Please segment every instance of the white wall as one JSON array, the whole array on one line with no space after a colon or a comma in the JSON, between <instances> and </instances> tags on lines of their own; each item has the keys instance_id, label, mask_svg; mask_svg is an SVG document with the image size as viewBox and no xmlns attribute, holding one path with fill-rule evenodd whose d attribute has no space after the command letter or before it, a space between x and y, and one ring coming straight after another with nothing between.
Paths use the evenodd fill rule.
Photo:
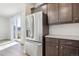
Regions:
<instances>
[{"instance_id":1,"label":"white wall","mask_svg":"<svg viewBox=\"0 0 79 59\"><path fill-rule=\"evenodd\" d=\"M72 35L79 36L79 23L75 23L73 24L68 24L56 25L50 25L49 28L49 34L53 34L62 35Z\"/></svg>"},{"instance_id":2,"label":"white wall","mask_svg":"<svg viewBox=\"0 0 79 59\"><path fill-rule=\"evenodd\" d=\"M10 39L10 20L9 19L4 17L0 17L0 40L5 39Z\"/></svg>"}]
</instances>

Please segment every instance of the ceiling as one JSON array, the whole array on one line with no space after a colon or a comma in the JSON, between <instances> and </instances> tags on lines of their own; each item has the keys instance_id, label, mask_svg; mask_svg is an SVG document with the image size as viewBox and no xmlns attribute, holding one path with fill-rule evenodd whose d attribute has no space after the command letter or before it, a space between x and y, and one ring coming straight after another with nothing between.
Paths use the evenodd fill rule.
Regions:
<instances>
[{"instance_id":1,"label":"ceiling","mask_svg":"<svg viewBox=\"0 0 79 59\"><path fill-rule=\"evenodd\" d=\"M0 16L7 17L11 16L22 11L25 7L26 6L30 4L20 3L0 3Z\"/></svg>"}]
</instances>

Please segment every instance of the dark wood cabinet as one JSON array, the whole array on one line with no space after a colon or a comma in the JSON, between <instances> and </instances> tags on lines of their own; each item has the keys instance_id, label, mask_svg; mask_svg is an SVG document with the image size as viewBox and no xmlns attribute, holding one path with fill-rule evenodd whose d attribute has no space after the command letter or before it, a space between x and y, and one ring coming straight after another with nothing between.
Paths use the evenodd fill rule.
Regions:
<instances>
[{"instance_id":1,"label":"dark wood cabinet","mask_svg":"<svg viewBox=\"0 0 79 59\"><path fill-rule=\"evenodd\" d=\"M60 4L56 3L52 3L54 4L48 4L48 18L49 24L56 24L67 23L71 23L72 21L72 4L70 3L58 3Z\"/></svg>"},{"instance_id":2,"label":"dark wood cabinet","mask_svg":"<svg viewBox=\"0 0 79 59\"><path fill-rule=\"evenodd\" d=\"M45 53L45 55L48 56L53 56L51 55L55 56L58 56L58 40L53 39L53 41L50 37L50 39L48 38L44 41L46 42L45 46L46 44L45 50L46 48ZM52 44L51 45L51 43L52 43Z\"/></svg>"},{"instance_id":3,"label":"dark wood cabinet","mask_svg":"<svg viewBox=\"0 0 79 59\"><path fill-rule=\"evenodd\" d=\"M61 45L59 49L59 55L62 56L78 56L79 54L79 48L74 47L74 46L62 45Z\"/></svg>"},{"instance_id":4,"label":"dark wood cabinet","mask_svg":"<svg viewBox=\"0 0 79 59\"><path fill-rule=\"evenodd\" d=\"M72 4L70 3L62 3L60 4L59 5L59 23L67 23L72 22Z\"/></svg>"},{"instance_id":5,"label":"dark wood cabinet","mask_svg":"<svg viewBox=\"0 0 79 59\"><path fill-rule=\"evenodd\" d=\"M79 3L73 3L73 22L79 22Z\"/></svg>"},{"instance_id":6,"label":"dark wood cabinet","mask_svg":"<svg viewBox=\"0 0 79 59\"><path fill-rule=\"evenodd\" d=\"M47 38L46 36L45 41L45 55L48 56L79 56L79 41L72 40L60 39L56 38L58 39L51 38Z\"/></svg>"},{"instance_id":7,"label":"dark wood cabinet","mask_svg":"<svg viewBox=\"0 0 79 59\"><path fill-rule=\"evenodd\" d=\"M79 23L79 3L48 3L44 4L41 6L37 8L32 8L31 12L32 10L32 13L40 11L43 11L46 15L47 13L48 23L50 25L57 24L70 23Z\"/></svg>"},{"instance_id":8,"label":"dark wood cabinet","mask_svg":"<svg viewBox=\"0 0 79 59\"><path fill-rule=\"evenodd\" d=\"M58 4L56 3L51 4L53 3L49 4L48 5L48 18L49 24L54 24L58 23Z\"/></svg>"},{"instance_id":9,"label":"dark wood cabinet","mask_svg":"<svg viewBox=\"0 0 79 59\"><path fill-rule=\"evenodd\" d=\"M51 55L56 56L58 56L58 45L57 44L53 44L51 45L50 43L46 43L46 56L53 56Z\"/></svg>"}]
</instances>

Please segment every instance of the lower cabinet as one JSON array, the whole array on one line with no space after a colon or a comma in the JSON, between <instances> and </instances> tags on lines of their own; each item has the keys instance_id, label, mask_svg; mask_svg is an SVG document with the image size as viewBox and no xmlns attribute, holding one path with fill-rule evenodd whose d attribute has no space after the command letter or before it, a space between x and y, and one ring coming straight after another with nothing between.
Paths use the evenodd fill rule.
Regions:
<instances>
[{"instance_id":1,"label":"lower cabinet","mask_svg":"<svg viewBox=\"0 0 79 59\"><path fill-rule=\"evenodd\" d=\"M51 44L53 45L46 44L46 56L53 56L51 55L56 56L58 56L58 48L57 44Z\"/></svg>"},{"instance_id":2,"label":"lower cabinet","mask_svg":"<svg viewBox=\"0 0 79 59\"><path fill-rule=\"evenodd\" d=\"M66 39L60 40L62 39L57 40L59 39L50 38L46 38L45 41L45 55L48 56L79 56L79 46L78 48L79 43L77 41L75 42L71 40L67 40L66 42ZM56 41L55 42L55 40L56 40ZM67 43L67 41L68 41L68 42ZM65 43L64 44L64 42L65 42ZM75 43L77 44L74 44Z\"/></svg>"},{"instance_id":3,"label":"lower cabinet","mask_svg":"<svg viewBox=\"0 0 79 59\"><path fill-rule=\"evenodd\" d=\"M79 55L78 50L79 52L79 48L73 47L73 46L61 45L61 47L59 49L59 55L62 56L78 56Z\"/></svg>"}]
</instances>

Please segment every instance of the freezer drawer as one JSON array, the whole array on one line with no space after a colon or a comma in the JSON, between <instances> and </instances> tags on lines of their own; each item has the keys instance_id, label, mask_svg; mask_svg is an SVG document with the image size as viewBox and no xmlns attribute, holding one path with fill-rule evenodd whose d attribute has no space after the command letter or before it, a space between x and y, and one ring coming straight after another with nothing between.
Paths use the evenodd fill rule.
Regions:
<instances>
[{"instance_id":1,"label":"freezer drawer","mask_svg":"<svg viewBox=\"0 0 79 59\"><path fill-rule=\"evenodd\" d=\"M33 42L29 42L29 41L25 43L24 48L24 52L29 55L32 56L42 56L42 43Z\"/></svg>"}]
</instances>

